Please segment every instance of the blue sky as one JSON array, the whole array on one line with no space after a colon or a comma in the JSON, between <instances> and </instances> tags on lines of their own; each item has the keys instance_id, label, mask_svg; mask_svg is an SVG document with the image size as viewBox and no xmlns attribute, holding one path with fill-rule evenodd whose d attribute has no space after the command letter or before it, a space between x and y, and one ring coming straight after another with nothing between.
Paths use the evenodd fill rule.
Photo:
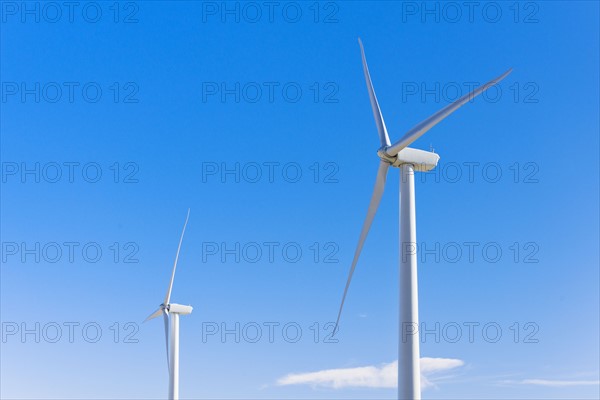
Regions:
<instances>
[{"instance_id":1,"label":"blue sky","mask_svg":"<svg viewBox=\"0 0 600 400\"><path fill-rule=\"evenodd\" d=\"M167 378L161 322L140 323L162 301L187 207L192 208L173 293L173 301L194 306L194 313L181 319L181 395L185 398L393 398L398 332L398 171L390 171L386 191L350 288L336 344L328 339L375 177L378 142L362 71L357 37L362 38L376 91L392 141L476 83L482 84L512 66L515 70L499 87L465 106L413 144L440 153L438 172L416 177L418 244L429 251L419 253L420 318L428 332L421 344L421 357L428 357L424 398L599 398L599 153L598 4L594 2L482 2L470 9L460 3L282 2L270 9L269 3L173 2L84 2L70 9L62 3L1 2L1 242L2 398L163 398L167 392Z\"/></svg>"}]
</instances>

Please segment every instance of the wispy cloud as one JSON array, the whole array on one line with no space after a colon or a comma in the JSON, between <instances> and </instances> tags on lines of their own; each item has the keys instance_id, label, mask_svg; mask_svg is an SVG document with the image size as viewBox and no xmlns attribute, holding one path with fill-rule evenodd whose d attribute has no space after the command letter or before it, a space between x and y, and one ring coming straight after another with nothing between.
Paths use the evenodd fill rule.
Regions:
<instances>
[{"instance_id":1,"label":"wispy cloud","mask_svg":"<svg viewBox=\"0 0 600 400\"><path fill-rule=\"evenodd\" d=\"M278 385L308 385L314 387L328 387L337 389L348 387L393 388L397 387L397 375L398 363L395 361L391 363L383 364L376 366L369 366L350 368L331 369L305 373L295 373L289 374L281 378L277 382ZM423 389L434 385L431 380L431 376L437 373L459 367L464 365L463 361L458 359L440 358L427 358L421 358L421 385Z\"/></svg>"},{"instance_id":2,"label":"wispy cloud","mask_svg":"<svg viewBox=\"0 0 600 400\"><path fill-rule=\"evenodd\" d=\"M538 379L525 379L518 381L507 381L504 383L511 383L523 385L532 385L552 387L564 387L579 386L600 385L600 380L560 380Z\"/></svg>"}]
</instances>

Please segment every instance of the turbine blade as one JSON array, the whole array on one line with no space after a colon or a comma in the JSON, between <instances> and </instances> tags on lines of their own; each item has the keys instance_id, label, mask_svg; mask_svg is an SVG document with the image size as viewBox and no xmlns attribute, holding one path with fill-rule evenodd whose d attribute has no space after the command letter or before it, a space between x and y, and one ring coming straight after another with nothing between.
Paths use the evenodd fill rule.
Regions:
<instances>
[{"instance_id":1,"label":"turbine blade","mask_svg":"<svg viewBox=\"0 0 600 400\"><path fill-rule=\"evenodd\" d=\"M166 306L169 304L175 275L178 259L181 247L182 242L190 213L190 212L189 208L187 214L183 229L181 234L175 259L171 277L169 286L166 295L165 300L163 304Z\"/></svg>"},{"instance_id":2,"label":"turbine blade","mask_svg":"<svg viewBox=\"0 0 600 400\"><path fill-rule=\"evenodd\" d=\"M362 61L365 78L374 117L378 131L380 140L381 146L389 146L390 142L386 127L384 121L375 93L371 80L369 71L366 59L362 42L359 37L358 39L361 51Z\"/></svg>"},{"instance_id":3,"label":"turbine blade","mask_svg":"<svg viewBox=\"0 0 600 400\"><path fill-rule=\"evenodd\" d=\"M389 164L381 160L380 163L374 188L365 220L363 225L350 269L346 285L344 291L334 330L334 334L336 333L346 296L357 262L372 223L381 200L385 185L387 173L389 168Z\"/></svg>"},{"instance_id":4,"label":"turbine blade","mask_svg":"<svg viewBox=\"0 0 600 400\"><path fill-rule=\"evenodd\" d=\"M144 322L146 322L157 317L161 315L162 311L162 308L160 308L157 310L145 319Z\"/></svg>"},{"instance_id":5,"label":"turbine blade","mask_svg":"<svg viewBox=\"0 0 600 400\"><path fill-rule=\"evenodd\" d=\"M165 335L167 363L169 374L170 372L170 368L169 347L169 318L167 310L164 307L162 310L163 316Z\"/></svg>"},{"instance_id":6,"label":"turbine blade","mask_svg":"<svg viewBox=\"0 0 600 400\"><path fill-rule=\"evenodd\" d=\"M486 90L490 87L498 83L506 77L513 70L511 68L498 77L479 87L450 104L417 125L407 132L402 138L387 149L385 152L391 156L395 156L399 151L408 146L429 130L463 105Z\"/></svg>"}]
</instances>

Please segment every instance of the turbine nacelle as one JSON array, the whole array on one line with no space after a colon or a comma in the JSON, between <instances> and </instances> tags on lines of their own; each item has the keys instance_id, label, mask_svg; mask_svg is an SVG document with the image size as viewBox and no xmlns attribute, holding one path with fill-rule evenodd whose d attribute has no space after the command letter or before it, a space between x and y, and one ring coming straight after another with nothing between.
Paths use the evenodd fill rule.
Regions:
<instances>
[{"instance_id":1,"label":"turbine nacelle","mask_svg":"<svg viewBox=\"0 0 600 400\"><path fill-rule=\"evenodd\" d=\"M380 159L394 167L399 167L404 164L411 164L415 171L426 172L432 170L437 166L440 156L433 152L417 149L407 147L403 149L394 156L390 156L387 152L388 146L383 146L378 150L377 154Z\"/></svg>"},{"instance_id":2,"label":"turbine nacelle","mask_svg":"<svg viewBox=\"0 0 600 400\"><path fill-rule=\"evenodd\" d=\"M193 307L188 305L172 304L168 304L166 307L169 313L174 313L182 315L187 315L192 313Z\"/></svg>"},{"instance_id":3,"label":"turbine nacelle","mask_svg":"<svg viewBox=\"0 0 600 400\"><path fill-rule=\"evenodd\" d=\"M171 313L172 314L187 315L192 313L193 307L189 305L183 305L172 303L170 304L160 304L157 310L146 319L146 321L156 318L163 314L167 314Z\"/></svg>"}]
</instances>

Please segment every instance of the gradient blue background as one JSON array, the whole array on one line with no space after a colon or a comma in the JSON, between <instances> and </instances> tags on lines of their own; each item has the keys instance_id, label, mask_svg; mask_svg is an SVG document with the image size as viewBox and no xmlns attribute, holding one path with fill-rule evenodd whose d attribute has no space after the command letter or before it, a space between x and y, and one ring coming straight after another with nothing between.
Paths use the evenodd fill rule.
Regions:
<instances>
[{"instance_id":1,"label":"gradient blue background","mask_svg":"<svg viewBox=\"0 0 600 400\"><path fill-rule=\"evenodd\" d=\"M104 329L99 343L86 343L78 330L73 344L63 337L57 344L10 336L1 346L2 398L160 398L166 396L167 378L161 321L141 322L163 299L185 211L192 208L172 300L195 307L192 315L181 318L181 393L183 398L394 398L395 388L312 388L308 386L277 386L277 380L289 373L387 363L397 359L398 269L398 172L391 170L385 194L351 286L337 343L323 343L324 324L334 320L377 168L377 138L364 81L357 38L363 39L374 83L392 140L445 104L446 100L402 95L403 83L483 82L513 67L497 103L478 97L413 145L439 152L444 162L499 163L504 176L495 184L476 176L474 183L417 178L418 241L427 243L498 242L506 253L498 263L430 261L420 266L420 316L427 323L497 322L504 330L499 343L488 343L478 334L474 343L427 340L421 347L422 356L462 359L466 365L450 371L424 393L424 398L599 398L598 384L557 387L521 384L522 380L599 381L599 328L599 140L599 8L597 2L539 2L527 10L522 2L516 23L512 3L494 3L503 13L498 23L489 23L478 10L472 23L465 14L457 23L425 15L407 16L402 3L337 3L336 23L322 23L323 14L335 11L322 2L317 24L312 3L296 3L304 13L298 23L288 23L278 11L271 23L265 14L258 23L204 14L206 2L140 2L135 23L112 22L111 3L99 3L104 15L98 23L87 23L77 12L73 24L64 17L56 24L2 14L0 66L2 82L98 82L106 92L98 103L60 101L56 103L11 97L1 102L1 155L3 163L95 162L103 166L103 179L93 185L76 176L75 182L39 183L6 175L1 194L1 242L98 242L105 252L100 262L37 262L7 255L1 269L1 318L3 323L96 322ZM246 242L298 242L305 253L298 264L283 260L237 263L212 257L203 263L202 242ZM271 82L298 82L304 94L296 104L283 99L279 90L273 102L202 100L202 82ZM202 179L203 163L296 162L304 173L299 183L289 183L280 177L255 183ZM263 337L257 344L213 337L201 342L205 322L235 324L280 322L273 344ZM137 84L139 103L114 103L107 88L114 82ZM113 262L107 249L113 242L138 244L137 263ZM538 244L537 263L514 262L507 248L514 242ZM537 343L514 343L509 327L516 322L538 324ZM109 165L136 162L138 183L113 183ZM315 242L339 245L336 263L314 262L308 246ZM335 162L337 183L313 183L311 164ZM113 343L111 324L137 323L136 343ZM514 182L509 165L535 162L537 183ZM338 103L315 102L308 87L334 82ZM284 341L279 328L290 321L301 325L304 335L296 344ZM538 88L533 104L524 100L528 82ZM321 343L314 343L310 325L320 323ZM535 11L534 23L524 23L525 14ZM522 91L515 102L513 84Z\"/></svg>"}]
</instances>

